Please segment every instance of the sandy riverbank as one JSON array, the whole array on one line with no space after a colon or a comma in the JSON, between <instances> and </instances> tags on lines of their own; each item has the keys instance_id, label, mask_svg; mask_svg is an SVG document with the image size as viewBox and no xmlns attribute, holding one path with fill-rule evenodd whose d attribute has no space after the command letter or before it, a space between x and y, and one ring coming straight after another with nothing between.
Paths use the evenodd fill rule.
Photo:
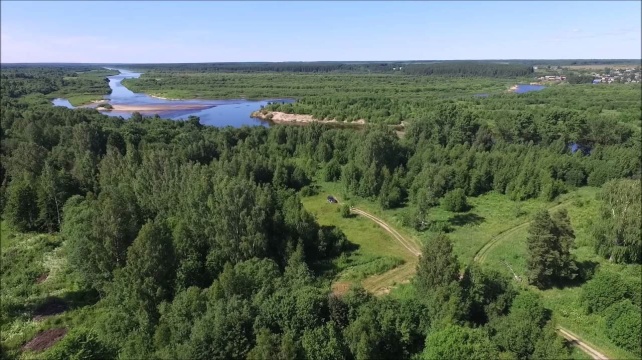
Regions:
<instances>
[{"instance_id":1,"label":"sandy riverbank","mask_svg":"<svg viewBox=\"0 0 642 360\"><path fill-rule=\"evenodd\" d=\"M153 95L149 94L151 95L147 95L153 98L164 100L177 101L182 99L177 99L161 97L162 96Z\"/></svg>"},{"instance_id":2,"label":"sandy riverbank","mask_svg":"<svg viewBox=\"0 0 642 360\"><path fill-rule=\"evenodd\" d=\"M112 108L109 110L118 111L136 111L140 112L157 111L161 112L166 111L199 110L207 109L214 107L214 105L196 104L147 104L131 105L127 105L111 104Z\"/></svg>"},{"instance_id":3,"label":"sandy riverbank","mask_svg":"<svg viewBox=\"0 0 642 360\"><path fill-rule=\"evenodd\" d=\"M335 119L315 119L312 115L300 114L291 114L280 112L268 111L264 113L260 111L256 111L251 114L251 117L271 121L275 123L309 123L313 122L330 123L362 124L367 122L363 119L359 119L355 121L351 122L344 121L340 122Z\"/></svg>"}]
</instances>

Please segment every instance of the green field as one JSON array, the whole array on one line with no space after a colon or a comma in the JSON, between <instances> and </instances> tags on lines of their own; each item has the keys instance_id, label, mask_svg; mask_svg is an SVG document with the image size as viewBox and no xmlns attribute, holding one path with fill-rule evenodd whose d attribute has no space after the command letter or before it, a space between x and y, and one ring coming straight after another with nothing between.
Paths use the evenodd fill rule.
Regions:
<instances>
[{"instance_id":1,"label":"green field","mask_svg":"<svg viewBox=\"0 0 642 360\"><path fill-rule=\"evenodd\" d=\"M354 281L359 281L368 276L382 273L414 258L385 231L375 223L368 219L356 215L349 218L343 218L339 212L339 204L329 203L326 198L329 194L334 194L327 191L323 191L316 195L302 198L302 202L306 210L313 214L320 225L328 225L335 226L342 230L350 242L358 246L357 250L350 252L347 256L343 256L334 261L335 270L339 273L339 280Z\"/></svg>"}]
</instances>

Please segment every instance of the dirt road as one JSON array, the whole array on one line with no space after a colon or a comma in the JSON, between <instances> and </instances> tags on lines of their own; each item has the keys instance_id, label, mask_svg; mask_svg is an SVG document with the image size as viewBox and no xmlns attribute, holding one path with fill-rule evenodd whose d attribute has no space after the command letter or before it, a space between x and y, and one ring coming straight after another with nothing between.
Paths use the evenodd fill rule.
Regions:
<instances>
[{"instance_id":1,"label":"dirt road","mask_svg":"<svg viewBox=\"0 0 642 360\"><path fill-rule=\"evenodd\" d=\"M421 254L420 245L414 240L406 238L380 218L363 210L356 208L351 208L351 212L370 219L381 227L387 232L391 234L394 240L396 241L413 256L412 259L403 264L384 273L371 276L362 281L364 289L376 295L384 295L390 292L391 288L397 284L407 282L416 272L417 259Z\"/></svg>"},{"instance_id":2,"label":"dirt road","mask_svg":"<svg viewBox=\"0 0 642 360\"><path fill-rule=\"evenodd\" d=\"M404 237L392 227L379 218L358 208L352 208L350 212L361 215L368 218L373 221L379 225L385 230L391 234L395 240L399 242L402 246L415 256L421 255L420 246L414 241L409 240Z\"/></svg>"},{"instance_id":3,"label":"dirt road","mask_svg":"<svg viewBox=\"0 0 642 360\"><path fill-rule=\"evenodd\" d=\"M592 359L597 360L609 360L609 358L605 355L583 341L577 336L566 329L559 326L556 330L561 335L568 341L573 345L576 346L591 357Z\"/></svg>"},{"instance_id":4,"label":"dirt road","mask_svg":"<svg viewBox=\"0 0 642 360\"><path fill-rule=\"evenodd\" d=\"M507 238L512 234L528 226L532 221L527 221L513 227L500 232L493 237L480 248L474 256L473 261L476 262L483 263L485 260L489 251L502 241ZM547 210L550 211L555 210L567 204L568 200L548 208Z\"/></svg>"},{"instance_id":5,"label":"dirt road","mask_svg":"<svg viewBox=\"0 0 642 360\"><path fill-rule=\"evenodd\" d=\"M527 221L499 233L493 237L481 248L478 251L475 255L473 261L480 263L484 262L488 254L493 248L511 235L522 229L526 228L532 221ZM558 326L557 332L573 345L577 347L595 360L610 360L605 355L589 345L572 333L566 329ZM547 209L548 211L555 210L567 204L568 200Z\"/></svg>"}]
</instances>

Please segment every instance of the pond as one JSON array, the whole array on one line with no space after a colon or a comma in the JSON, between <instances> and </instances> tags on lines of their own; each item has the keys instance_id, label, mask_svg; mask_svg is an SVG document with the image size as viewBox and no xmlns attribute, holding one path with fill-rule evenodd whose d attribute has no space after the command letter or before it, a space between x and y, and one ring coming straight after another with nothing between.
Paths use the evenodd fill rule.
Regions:
<instances>
[{"instance_id":1,"label":"pond","mask_svg":"<svg viewBox=\"0 0 642 360\"><path fill-rule=\"evenodd\" d=\"M57 99L53 99L52 102L54 106L59 106L66 107L72 109L75 107L66 99L60 98L55 98Z\"/></svg>"},{"instance_id":2,"label":"pond","mask_svg":"<svg viewBox=\"0 0 642 360\"><path fill-rule=\"evenodd\" d=\"M118 70L120 74L108 77L111 94L103 96L107 103L115 110L99 112L109 116L121 116L127 119L136 111L144 115L152 116L157 114L163 118L168 118L174 120L185 120L190 116L198 116L202 125L222 127L228 126L239 127L246 125L253 126L269 126L268 122L257 119L251 118L250 114L273 102L292 103L293 99L248 100L244 99L214 100L175 100L158 98L142 93L134 93L121 83L125 79L140 77L141 73L120 69L107 68L111 70ZM74 108L67 100L58 98L52 101L53 105ZM95 107L95 104L87 107Z\"/></svg>"},{"instance_id":3,"label":"pond","mask_svg":"<svg viewBox=\"0 0 642 360\"><path fill-rule=\"evenodd\" d=\"M522 93L526 93L536 91L540 91L546 88L546 86L540 85L521 84L517 84L516 88L515 88L514 92L517 93L521 94Z\"/></svg>"}]
</instances>

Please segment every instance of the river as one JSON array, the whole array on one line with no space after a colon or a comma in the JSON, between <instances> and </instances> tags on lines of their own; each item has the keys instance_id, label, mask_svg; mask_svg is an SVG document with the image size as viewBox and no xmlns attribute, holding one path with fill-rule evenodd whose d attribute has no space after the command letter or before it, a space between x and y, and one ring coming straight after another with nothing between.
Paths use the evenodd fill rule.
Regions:
<instances>
[{"instance_id":1,"label":"river","mask_svg":"<svg viewBox=\"0 0 642 360\"><path fill-rule=\"evenodd\" d=\"M241 99L213 100L169 100L156 98L143 93L134 93L122 84L123 79L139 78L141 73L120 69L110 69L118 70L120 74L108 77L111 94L103 96L107 103L117 108L139 108L141 114L151 116L157 114L163 118L175 120L184 120L191 116L196 116L200 118L200 123L204 125L223 127L227 126L240 127L245 125L254 126L269 126L268 122L252 118L250 114L271 102L291 103L295 100L289 99L251 100ZM99 111L107 116L120 116L128 119L134 111L113 111ZM53 105L74 108L66 99L57 98L52 101ZM164 109L162 111L156 110L160 108Z\"/></svg>"}]
</instances>

